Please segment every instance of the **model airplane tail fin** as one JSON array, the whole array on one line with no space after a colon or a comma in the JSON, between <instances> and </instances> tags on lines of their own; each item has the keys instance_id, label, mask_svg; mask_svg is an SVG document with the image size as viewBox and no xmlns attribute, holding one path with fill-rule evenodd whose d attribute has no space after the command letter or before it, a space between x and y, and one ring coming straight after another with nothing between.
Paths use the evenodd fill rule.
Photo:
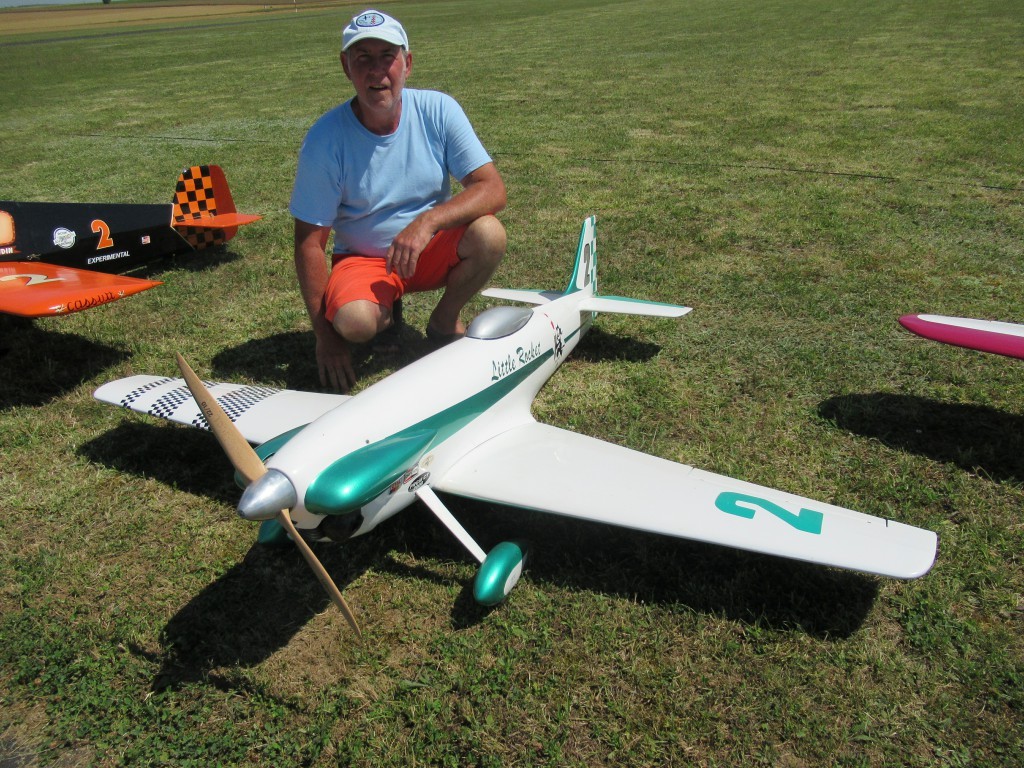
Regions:
<instances>
[{"instance_id":1,"label":"model airplane tail fin","mask_svg":"<svg viewBox=\"0 0 1024 768\"><path fill-rule=\"evenodd\" d=\"M598 296L597 291L597 263L596 218L590 215L582 224L572 276L564 293L553 291L490 289L481 292L484 296L541 305L567 295L581 293L579 308L581 312L598 312L667 317L679 317L692 311L691 307L617 296Z\"/></svg>"},{"instance_id":2,"label":"model airplane tail fin","mask_svg":"<svg viewBox=\"0 0 1024 768\"><path fill-rule=\"evenodd\" d=\"M597 265L596 216L591 216L584 220L580 233L577 249L573 273L565 293L569 294L581 291L586 291L592 295L596 295L597 289Z\"/></svg>"},{"instance_id":3,"label":"model airplane tail fin","mask_svg":"<svg viewBox=\"0 0 1024 768\"><path fill-rule=\"evenodd\" d=\"M589 295L581 300L580 311L642 315L664 317L679 317L691 311L690 307L616 296L598 296L597 291L597 261L596 218L592 216L585 220L581 229L574 270L566 294L582 291Z\"/></svg>"},{"instance_id":4,"label":"model airplane tail fin","mask_svg":"<svg viewBox=\"0 0 1024 768\"><path fill-rule=\"evenodd\" d=\"M260 216L237 213L225 175L218 165L203 165L185 168L178 177L173 203L172 223L196 250L227 242L236 234L238 227L258 220Z\"/></svg>"}]
</instances>

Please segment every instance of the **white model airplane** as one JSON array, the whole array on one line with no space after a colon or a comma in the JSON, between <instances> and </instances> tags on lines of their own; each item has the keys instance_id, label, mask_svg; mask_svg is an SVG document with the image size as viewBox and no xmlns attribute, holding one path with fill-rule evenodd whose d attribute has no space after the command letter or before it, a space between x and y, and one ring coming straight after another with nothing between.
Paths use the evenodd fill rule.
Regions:
<instances>
[{"instance_id":1,"label":"white model airplane","mask_svg":"<svg viewBox=\"0 0 1024 768\"><path fill-rule=\"evenodd\" d=\"M521 574L526 551L519 543L501 542L487 555L455 519L435 492L525 508L902 579L915 579L930 570L936 556L937 536L933 532L710 473L535 421L530 406L537 392L571 352L600 311L679 318L690 308L598 294L595 218L584 221L571 280L565 292L487 290L484 295L529 303L532 307L499 306L482 312L470 325L465 337L424 357L352 397L230 384L203 384L179 357L185 379L136 376L108 383L94 393L99 400L197 427L211 427L247 485L237 509L242 518L263 521L259 541L293 538L357 633L359 628L336 588L303 540L341 539L366 533L419 498L481 564L473 592L480 604L495 605L509 593Z\"/></svg>"}]
</instances>

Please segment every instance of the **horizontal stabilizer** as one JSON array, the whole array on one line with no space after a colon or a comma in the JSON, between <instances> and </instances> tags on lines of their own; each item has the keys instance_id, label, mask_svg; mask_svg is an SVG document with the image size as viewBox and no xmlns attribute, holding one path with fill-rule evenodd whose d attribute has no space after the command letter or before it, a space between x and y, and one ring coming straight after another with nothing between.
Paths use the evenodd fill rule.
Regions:
<instances>
[{"instance_id":1,"label":"horizontal stabilizer","mask_svg":"<svg viewBox=\"0 0 1024 768\"><path fill-rule=\"evenodd\" d=\"M615 296L594 296L581 301L580 311L586 311L638 315L673 318L682 316L691 312L692 308L684 306Z\"/></svg>"},{"instance_id":2,"label":"horizontal stabilizer","mask_svg":"<svg viewBox=\"0 0 1024 768\"><path fill-rule=\"evenodd\" d=\"M261 216L238 214L223 170L219 166L211 164L185 168L180 175L175 190L172 214L172 225L178 230L184 230L183 234L194 249L199 250L215 245L220 245L232 239L237 232L238 227L258 220Z\"/></svg>"},{"instance_id":3,"label":"horizontal stabilizer","mask_svg":"<svg viewBox=\"0 0 1024 768\"><path fill-rule=\"evenodd\" d=\"M556 292L533 290L491 288L481 291L481 295L488 297L539 305L548 303L554 299L559 298L562 294Z\"/></svg>"},{"instance_id":4,"label":"horizontal stabilizer","mask_svg":"<svg viewBox=\"0 0 1024 768\"><path fill-rule=\"evenodd\" d=\"M933 532L707 472L547 425L533 422L511 429L477 447L432 482L433 489L480 500L509 505L837 567L903 579L918 578L930 569L936 556L937 536Z\"/></svg>"},{"instance_id":5,"label":"horizontal stabilizer","mask_svg":"<svg viewBox=\"0 0 1024 768\"><path fill-rule=\"evenodd\" d=\"M286 432L304 426L349 398L345 395L305 392L249 385L206 382L206 386L246 439L252 444L259 445ZM97 400L181 424L208 429L207 423L182 378L137 375L113 381L102 386L93 394Z\"/></svg>"},{"instance_id":6,"label":"horizontal stabilizer","mask_svg":"<svg viewBox=\"0 0 1024 768\"><path fill-rule=\"evenodd\" d=\"M212 229L219 229L236 228L260 220L262 216L232 212L213 215L205 215L188 218L175 222L174 227L182 227Z\"/></svg>"},{"instance_id":7,"label":"horizontal stabilizer","mask_svg":"<svg viewBox=\"0 0 1024 768\"><path fill-rule=\"evenodd\" d=\"M34 262L0 262L0 312L32 318L68 314L118 300L157 286L161 282Z\"/></svg>"},{"instance_id":8,"label":"horizontal stabilizer","mask_svg":"<svg viewBox=\"0 0 1024 768\"><path fill-rule=\"evenodd\" d=\"M967 318L922 314L920 315L906 315L899 318L899 322L910 331L925 338L970 349L1024 359L1024 325L1011 323Z\"/></svg>"}]
</instances>

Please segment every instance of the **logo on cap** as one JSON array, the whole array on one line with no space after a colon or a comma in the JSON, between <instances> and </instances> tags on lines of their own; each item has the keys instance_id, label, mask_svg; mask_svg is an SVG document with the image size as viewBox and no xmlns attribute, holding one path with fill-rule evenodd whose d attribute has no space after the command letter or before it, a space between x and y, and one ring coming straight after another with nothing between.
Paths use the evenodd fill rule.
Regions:
<instances>
[{"instance_id":1,"label":"logo on cap","mask_svg":"<svg viewBox=\"0 0 1024 768\"><path fill-rule=\"evenodd\" d=\"M383 14L375 13L371 12L362 14L355 19L356 26L361 27L373 27L382 25L385 21Z\"/></svg>"}]
</instances>

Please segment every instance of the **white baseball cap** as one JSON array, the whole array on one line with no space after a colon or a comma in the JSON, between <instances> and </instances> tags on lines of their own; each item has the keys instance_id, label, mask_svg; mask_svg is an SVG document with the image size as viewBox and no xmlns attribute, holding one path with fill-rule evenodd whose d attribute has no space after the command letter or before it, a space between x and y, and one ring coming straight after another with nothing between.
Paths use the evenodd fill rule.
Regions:
<instances>
[{"instance_id":1,"label":"white baseball cap","mask_svg":"<svg viewBox=\"0 0 1024 768\"><path fill-rule=\"evenodd\" d=\"M343 52L356 42L369 38L382 40L409 50L409 43L407 35L401 24L394 18L379 11L370 9L356 15L343 30Z\"/></svg>"}]
</instances>

